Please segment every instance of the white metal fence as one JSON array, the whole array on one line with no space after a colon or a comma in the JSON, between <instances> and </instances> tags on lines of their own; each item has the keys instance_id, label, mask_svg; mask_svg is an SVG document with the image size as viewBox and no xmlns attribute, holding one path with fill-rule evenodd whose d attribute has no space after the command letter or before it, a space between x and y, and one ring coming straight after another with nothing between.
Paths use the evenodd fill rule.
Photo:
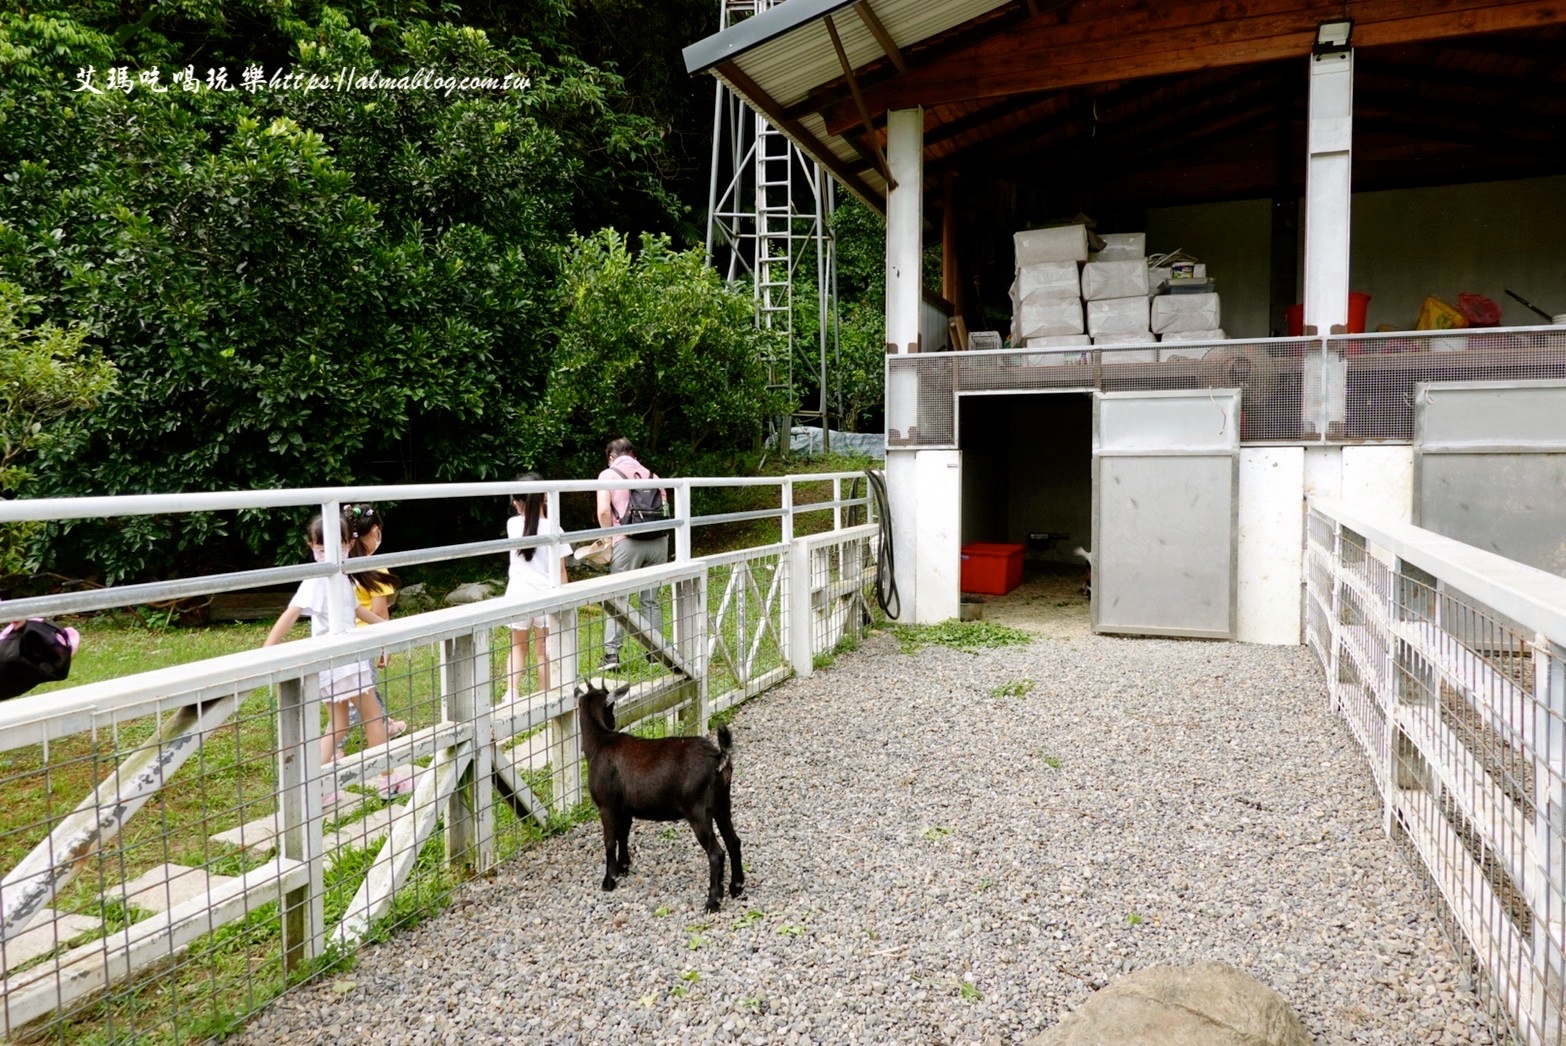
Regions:
<instances>
[{"instance_id":1,"label":"white metal fence","mask_svg":"<svg viewBox=\"0 0 1566 1046\"><path fill-rule=\"evenodd\" d=\"M1418 528L1377 519L1326 500L1311 500L1306 539L1306 639L1324 668L1331 700L1363 748L1384 803L1385 826L1407 838L1518 1037L1531 1044L1559 1044L1566 1035L1562 1017L1566 968L1566 580Z\"/></svg>"},{"instance_id":2,"label":"white metal fence","mask_svg":"<svg viewBox=\"0 0 1566 1046\"><path fill-rule=\"evenodd\" d=\"M724 480L660 481L676 489L675 556L667 565L580 580L538 597L493 599L399 618L377 625L25 697L0 705L0 778L10 810L2 822L4 1033L11 1038L200 1039L222 1031L358 944L437 910L456 881L489 868L587 812L572 693L576 680L598 673L606 617L617 616L629 635L616 677L633 687L617 711L622 727L699 732L711 717L812 663L869 623L880 529L870 519L869 498L846 496L853 473L768 481L781 490L777 509L691 517L691 488ZM409 730L383 745L323 753L318 673L364 661L376 664L378 698ZM143 586L5 603L7 613L57 614L308 577L362 566L348 561ZM343 502L509 494L512 484L182 496L180 510L320 505L329 519ZM757 516L780 520L781 541L706 558L689 557L691 527ZM552 614L551 687L542 688L536 663L510 693L506 657L512 621ZM167 499L128 499L0 504L0 520L170 511ZM831 514L830 530L795 538L795 486L806 480L830 486L831 496L810 510ZM529 542L500 541L376 556L377 566L495 553ZM543 484L557 520L559 493L628 485L615 483ZM663 607L661 627L633 596L652 590Z\"/></svg>"}]
</instances>

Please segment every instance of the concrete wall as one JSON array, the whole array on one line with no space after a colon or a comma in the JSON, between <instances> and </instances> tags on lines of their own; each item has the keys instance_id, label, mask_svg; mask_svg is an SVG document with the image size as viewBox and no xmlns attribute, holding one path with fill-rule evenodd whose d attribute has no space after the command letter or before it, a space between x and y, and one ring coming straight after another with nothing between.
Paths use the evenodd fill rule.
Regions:
<instances>
[{"instance_id":1,"label":"concrete wall","mask_svg":"<svg viewBox=\"0 0 1566 1046\"><path fill-rule=\"evenodd\" d=\"M1351 288L1371 295L1367 328L1412 329L1425 296L1432 293L1454 304L1460 292L1474 292L1490 298L1502 307L1502 323L1508 326L1542 325L1549 322L1505 295L1508 287L1553 314L1566 313L1566 176L1357 194L1352 199ZM1206 262L1221 297L1223 327L1230 337L1263 337L1269 333L1270 203L1262 199L1186 207L1150 209L1147 213L1148 250L1156 253L1181 248Z\"/></svg>"}]
</instances>

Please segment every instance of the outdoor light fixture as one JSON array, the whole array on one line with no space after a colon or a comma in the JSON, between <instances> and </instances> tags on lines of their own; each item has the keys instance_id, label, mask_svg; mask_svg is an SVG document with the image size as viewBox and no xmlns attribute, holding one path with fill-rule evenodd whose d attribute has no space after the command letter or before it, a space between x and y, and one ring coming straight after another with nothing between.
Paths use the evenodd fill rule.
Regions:
<instances>
[{"instance_id":1,"label":"outdoor light fixture","mask_svg":"<svg viewBox=\"0 0 1566 1046\"><path fill-rule=\"evenodd\" d=\"M1318 26L1315 43L1311 52L1313 56L1318 59L1328 56L1345 54L1351 50L1350 42L1353 29L1353 22L1349 20L1322 23Z\"/></svg>"}]
</instances>

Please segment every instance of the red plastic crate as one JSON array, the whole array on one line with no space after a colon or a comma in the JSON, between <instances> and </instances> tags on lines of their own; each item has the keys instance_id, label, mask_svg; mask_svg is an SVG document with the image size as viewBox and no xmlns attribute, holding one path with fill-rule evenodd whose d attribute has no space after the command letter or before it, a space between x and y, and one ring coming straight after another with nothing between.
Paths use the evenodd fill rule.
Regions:
<instances>
[{"instance_id":1,"label":"red plastic crate","mask_svg":"<svg viewBox=\"0 0 1566 1046\"><path fill-rule=\"evenodd\" d=\"M1005 595L1021 583L1024 546L1019 544L977 543L961 547L960 589L964 592L983 594Z\"/></svg>"}]
</instances>

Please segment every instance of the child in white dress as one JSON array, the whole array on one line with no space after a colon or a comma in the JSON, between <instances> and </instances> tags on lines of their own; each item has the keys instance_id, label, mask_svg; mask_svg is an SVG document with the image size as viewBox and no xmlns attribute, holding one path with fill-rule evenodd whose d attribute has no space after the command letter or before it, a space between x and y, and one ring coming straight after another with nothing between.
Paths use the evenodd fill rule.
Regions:
<instances>
[{"instance_id":1,"label":"child in white dress","mask_svg":"<svg viewBox=\"0 0 1566 1046\"><path fill-rule=\"evenodd\" d=\"M505 700L515 700L525 670L530 636L536 662L539 688L546 693L551 687L549 636L555 625L552 615L540 614L511 623L512 640L508 663L509 686ZM509 552L509 579L506 595L511 596L544 591L567 582L566 568L557 546L545 544L530 548L514 549ZM548 517L543 493L513 494L510 503L514 514L507 521L507 537L559 536L560 526ZM518 483L542 479L535 471L516 476Z\"/></svg>"}]
</instances>

